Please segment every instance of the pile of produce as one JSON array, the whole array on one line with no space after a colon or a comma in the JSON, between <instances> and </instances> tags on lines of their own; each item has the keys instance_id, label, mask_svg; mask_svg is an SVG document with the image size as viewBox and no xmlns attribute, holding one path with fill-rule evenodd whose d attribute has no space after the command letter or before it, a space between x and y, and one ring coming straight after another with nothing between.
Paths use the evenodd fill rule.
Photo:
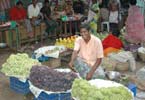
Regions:
<instances>
[{"instance_id":1,"label":"pile of produce","mask_svg":"<svg viewBox=\"0 0 145 100\"><path fill-rule=\"evenodd\" d=\"M61 46L62 45L68 48L74 48L74 44L75 40L77 37L78 36L71 36L66 38L61 39L63 38L56 39L56 41L55 45L59 46L60 45Z\"/></svg>"},{"instance_id":2,"label":"pile of produce","mask_svg":"<svg viewBox=\"0 0 145 100\"><path fill-rule=\"evenodd\" d=\"M75 73L71 72L60 72L51 68L47 66L33 66L31 70L30 79L31 83L35 86L41 89L43 89L47 91L50 91L57 92L70 90L72 86L72 84L75 78L77 78L77 75Z\"/></svg>"},{"instance_id":3,"label":"pile of produce","mask_svg":"<svg viewBox=\"0 0 145 100\"><path fill-rule=\"evenodd\" d=\"M78 100L133 100L131 93L129 93L127 89L126 90L123 86L115 87L102 88L98 88L95 86L91 85L88 81L80 79L75 79L74 83L73 81L72 92L72 96L76 98Z\"/></svg>"},{"instance_id":4,"label":"pile of produce","mask_svg":"<svg viewBox=\"0 0 145 100\"><path fill-rule=\"evenodd\" d=\"M99 33L95 35L97 37L102 40L108 36L108 34L104 34L106 33L102 34L104 33Z\"/></svg>"},{"instance_id":5,"label":"pile of produce","mask_svg":"<svg viewBox=\"0 0 145 100\"><path fill-rule=\"evenodd\" d=\"M24 53L23 54L17 53L19 54L11 54L4 64L3 63L1 71L4 73L5 73L5 75L9 76L13 76L23 78L27 78L29 76L30 72L31 69L33 65L37 65L37 64L41 65L40 64L37 60L31 59L28 55Z\"/></svg>"},{"instance_id":6,"label":"pile of produce","mask_svg":"<svg viewBox=\"0 0 145 100\"><path fill-rule=\"evenodd\" d=\"M127 35L126 31L126 27L124 26L120 31L121 35L120 33L119 39L124 43L122 44L126 44L127 42L125 38L126 33Z\"/></svg>"}]
</instances>

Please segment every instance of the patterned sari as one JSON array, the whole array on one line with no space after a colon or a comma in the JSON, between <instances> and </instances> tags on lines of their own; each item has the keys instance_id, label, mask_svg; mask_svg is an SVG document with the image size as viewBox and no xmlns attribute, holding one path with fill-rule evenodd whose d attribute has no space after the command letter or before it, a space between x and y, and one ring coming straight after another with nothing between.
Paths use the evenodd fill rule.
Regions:
<instances>
[{"instance_id":1,"label":"patterned sari","mask_svg":"<svg viewBox=\"0 0 145 100\"><path fill-rule=\"evenodd\" d=\"M126 23L126 29L127 33L125 37L128 42L133 43L138 43L145 42L145 35L144 20L142 13L141 15L140 9L136 6L132 6L129 8L128 15Z\"/></svg>"}]
</instances>

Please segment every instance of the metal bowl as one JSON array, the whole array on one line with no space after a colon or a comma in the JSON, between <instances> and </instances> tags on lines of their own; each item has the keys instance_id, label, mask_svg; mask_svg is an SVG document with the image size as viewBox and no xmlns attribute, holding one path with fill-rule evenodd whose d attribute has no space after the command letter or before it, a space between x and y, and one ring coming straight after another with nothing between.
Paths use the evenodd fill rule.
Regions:
<instances>
[{"instance_id":1,"label":"metal bowl","mask_svg":"<svg viewBox=\"0 0 145 100\"><path fill-rule=\"evenodd\" d=\"M111 80L114 80L120 78L121 74L119 72L113 71L109 71L107 72L106 73L107 77Z\"/></svg>"}]
</instances>

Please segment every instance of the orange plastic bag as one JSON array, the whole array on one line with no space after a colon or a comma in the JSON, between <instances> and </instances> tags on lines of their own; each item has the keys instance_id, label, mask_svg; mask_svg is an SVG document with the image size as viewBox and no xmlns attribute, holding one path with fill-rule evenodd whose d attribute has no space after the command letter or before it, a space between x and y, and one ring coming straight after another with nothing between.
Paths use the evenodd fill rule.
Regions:
<instances>
[{"instance_id":1,"label":"orange plastic bag","mask_svg":"<svg viewBox=\"0 0 145 100\"><path fill-rule=\"evenodd\" d=\"M106 56L110 53L116 53L120 51L120 49L112 48L113 47L109 47L105 49L104 50L104 56Z\"/></svg>"}]
</instances>

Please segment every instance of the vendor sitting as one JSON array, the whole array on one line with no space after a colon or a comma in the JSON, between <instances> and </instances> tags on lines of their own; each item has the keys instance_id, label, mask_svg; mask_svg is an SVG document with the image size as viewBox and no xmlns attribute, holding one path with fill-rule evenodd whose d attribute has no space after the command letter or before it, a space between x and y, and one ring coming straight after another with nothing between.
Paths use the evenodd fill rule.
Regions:
<instances>
[{"instance_id":1,"label":"vendor sitting","mask_svg":"<svg viewBox=\"0 0 145 100\"><path fill-rule=\"evenodd\" d=\"M41 21L40 12L40 8L37 2L37 0L32 0L32 5L31 3L28 7L28 17L30 20L32 26L28 26L30 27L40 25ZM31 37L34 37L34 34L31 34Z\"/></svg>"},{"instance_id":2,"label":"vendor sitting","mask_svg":"<svg viewBox=\"0 0 145 100\"><path fill-rule=\"evenodd\" d=\"M80 76L87 79L88 80L92 79L93 78L100 78L98 77L99 73L97 72L99 68L98 68L100 64L103 57L103 49L102 45L101 40L93 35L91 35L89 26L85 25L82 25L80 28L80 33L81 37L78 37L75 42L75 46L74 49L69 66L71 69L76 71L79 72Z\"/></svg>"},{"instance_id":3,"label":"vendor sitting","mask_svg":"<svg viewBox=\"0 0 145 100\"><path fill-rule=\"evenodd\" d=\"M44 18L44 22L45 22L47 27L46 30L47 34L51 35L51 34L55 32L53 31L57 28L58 24L56 21L51 18L51 9L49 4L49 0L45 0L44 5L41 10L41 14L42 13Z\"/></svg>"},{"instance_id":4,"label":"vendor sitting","mask_svg":"<svg viewBox=\"0 0 145 100\"><path fill-rule=\"evenodd\" d=\"M27 11L24 9L22 1L19 0L14 7L11 8L10 11L9 15L11 20L16 21L18 25L24 25L26 27L28 34L29 37L31 37L32 32L32 28L30 26L30 21L26 19L27 17Z\"/></svg>"}]
</instances>

